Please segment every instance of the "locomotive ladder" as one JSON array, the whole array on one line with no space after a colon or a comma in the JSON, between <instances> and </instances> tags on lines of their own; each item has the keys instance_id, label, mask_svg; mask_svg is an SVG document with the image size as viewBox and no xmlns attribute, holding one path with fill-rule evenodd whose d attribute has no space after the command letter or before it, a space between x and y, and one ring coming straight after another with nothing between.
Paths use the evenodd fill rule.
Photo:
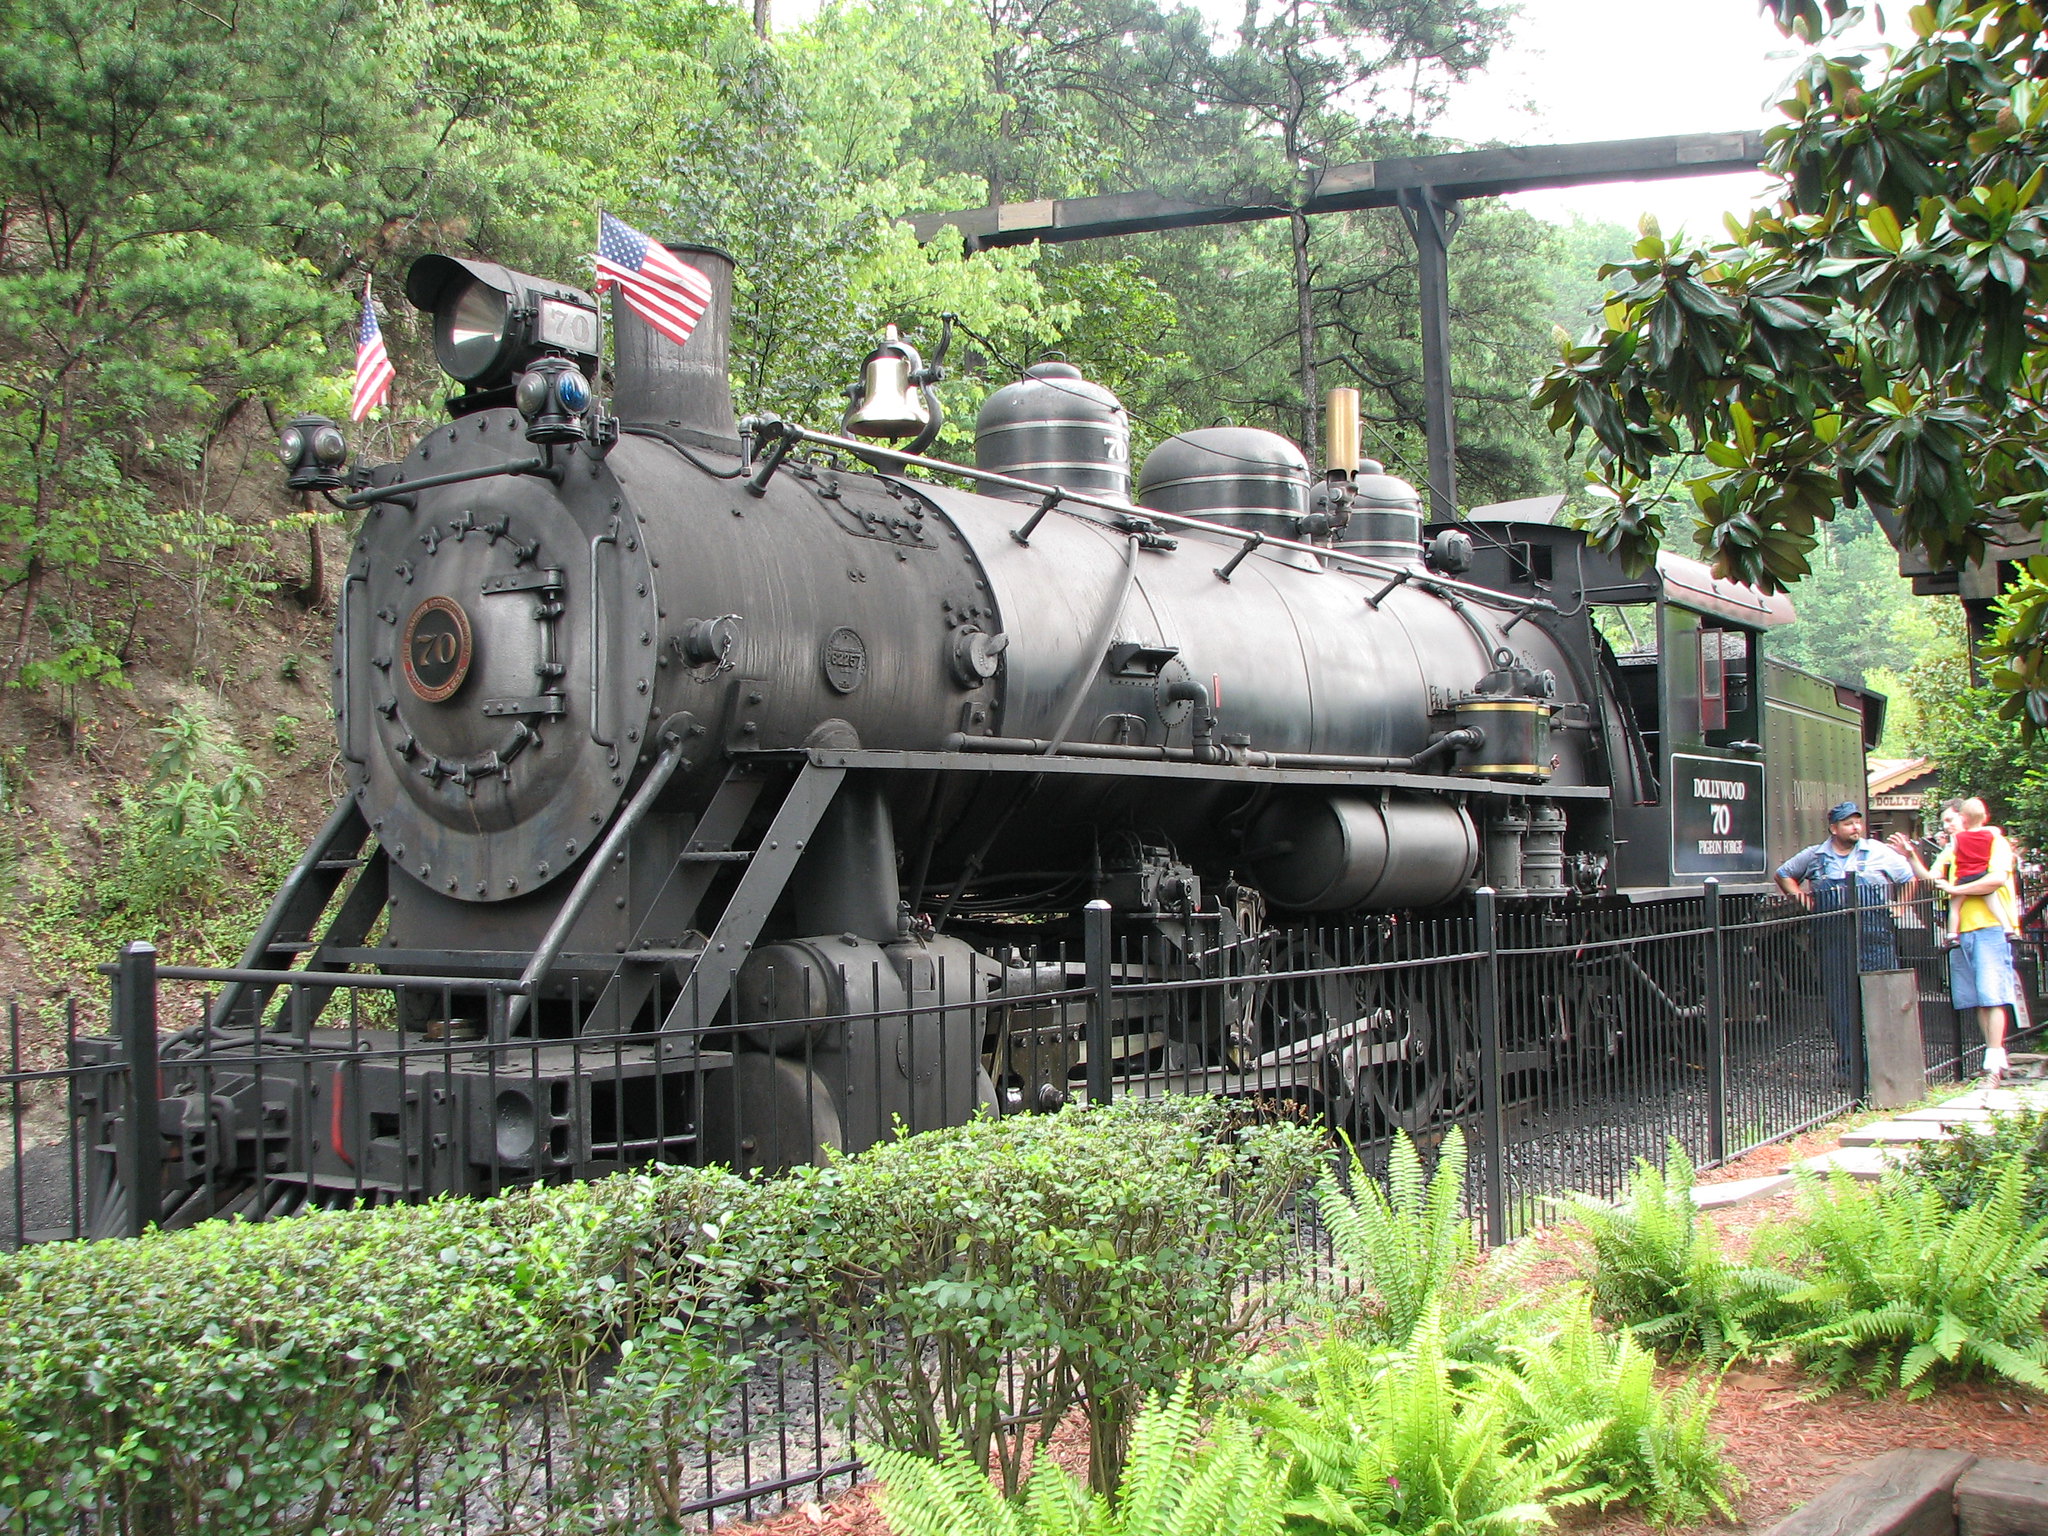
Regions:
<instances>
[{"instance_id":1,"label":"locomotive ladder","mask_svg":"<svg viewBox=\"0 0 2048 1536\"><path fill-rule=\"evenodd\" d=\"M242 957L241 970L279 971L280 985L306 972L346 972L350 962L331 955L327 951L363 943L388 900L388 861L381 844L363 853L371 831L354 796L348 796L337 806L285 880ZM277 988L239 980L225 986L213 1004L208 1021L213 1028L258 1025ZM292 959L307 948L327 906L350 872L362 871L302 971L292 971ZM333 988L308 989L314 1017L324 1008Z\"/></svg>"},{"instance_id":2,"label":"locomotive ladder","mask_svg":"<svg viewBox=\"0 0 2048 1536\"><path fill-rule=\"evenodd\" d=\"M847 769L805 763L783 789L781 803L751 849L737 844L770 786L768 777L749 765L735 765L726 775L642 918L620 964L582 1023L584 1036L618 1033L630 1028L671 966L682 974L680 989L662 1018L662 1031L692 1030L710 1022L728 997L737 972L787 885L803 851L845 780ZM729 864L744 864L740 880L702 941L685 942L719 873Z\"/></svg>"}]
</instances>

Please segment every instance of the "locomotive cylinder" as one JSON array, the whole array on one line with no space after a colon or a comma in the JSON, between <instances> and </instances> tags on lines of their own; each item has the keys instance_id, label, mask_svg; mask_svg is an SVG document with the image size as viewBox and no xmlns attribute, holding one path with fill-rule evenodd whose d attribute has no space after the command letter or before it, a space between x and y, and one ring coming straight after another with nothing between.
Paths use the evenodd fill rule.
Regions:
<instances>
[{"instance_id":1,"label":"locomotive cylinder","mask_svg":"<svg viewBox=\"0 0 2048 1536\"><path fill-rule=\"evenodd\" d=\"M1276 906L1295 911L1391 910L1442 903L1461 890L1477 868L1479 845L1471 820L1463 808L1439 800L1384 800L1335 796L1298 798L1274 803L1254 821L1248 833L1249 853L1261 887Z\"/></svg>"}]
</instances>

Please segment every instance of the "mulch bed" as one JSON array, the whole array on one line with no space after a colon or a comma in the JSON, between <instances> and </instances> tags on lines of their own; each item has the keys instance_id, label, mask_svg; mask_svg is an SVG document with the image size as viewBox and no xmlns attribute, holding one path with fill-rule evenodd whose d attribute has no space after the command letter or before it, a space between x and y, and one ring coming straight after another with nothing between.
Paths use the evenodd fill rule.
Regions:
<instances>
[{"instance_id":1,"label":"mulch bed","mask_svg":"<svg viewBox=\"0 0 2048 1536\"><path fill-rule=\"evenodd\" d=\"M1745 1485L1735 1526L1705 1529L1760 1532L1809 1499L1825 1484L1861 1461L1898 1448L1960 1449L1982 1455L2048 1463L2048 1399L2010 1387L1973 1384L1948 1387L1927 1398L1911 1402L1900 1392L1876 1400L1855 1389L1808 1401L1816 1383L1788 1365L1734 1369L1722 1379L1712 1421ZM749 1536L890 1536L871 1499L871 1485L861 1485L825 1503L797 1506L758 1524L722 1528ZM1785 1143L1766 1146L1699 1177L1702 1184L1763 1177L1832 1148L1849 1122L1838 1121ZM1757 1227L1794 1209L1791 1189L1707 1214L1725 1247L1744 1250ZM1559 1527L1573 1536L1646 1536L1650 1528L1631 1512L1570 1511L1561 1513ZM1528 1284L1562 1282L1574 1273L1568 1236L1554 1229L1530 1238L1543 1253L1528 1274ZM1052 1458L1078 1475L1086 1466L1086 1437L1077 1421L1069 1421L1053 1436Z\"/></svg>"}]
</instances>

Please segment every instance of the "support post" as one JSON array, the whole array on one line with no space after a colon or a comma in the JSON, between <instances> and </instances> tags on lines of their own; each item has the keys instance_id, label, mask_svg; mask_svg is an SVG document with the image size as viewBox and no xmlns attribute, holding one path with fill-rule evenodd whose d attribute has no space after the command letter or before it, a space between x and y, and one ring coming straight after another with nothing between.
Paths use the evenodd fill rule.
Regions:
<instances>
[{"instance_id":1,"label":"support post","mask_svg":"<svg viewBox=\"0 0 2048 1536\"><path fill-rule=\"evenodd\" d=\"M1851 1046L1851 1088L1854 1102L1861 1105L1869 1099L1869 1061L1866 1043L1866 1028L1861 981L1864 959L1865 919L1863 884L1852 868L1845 872L1846 902L1851 929L1852 973L1850 983L1854 999L1854 1015Z\"/></svg>"},{"instance_id":2,"label":"support post","mask_svg":"<svg viewBox=\"0 0 2048 1536\"><path fill-rule=\"evenodd\" d=\"M1458 204L1427 184L1402 191L1399 205L1417 252L1418 266L1430 516L1434 521L1447 521L1458 515L1455 459L1455 418L1451 373L1451 321L1448 270L1448 246L1460 220Z\"/></svg>"},{"instance_id":3,"label":"support post","mask_svg":"<svg viewBox=\"0 0 2048 1536\"><path fill-rule=\"evenodd\" d=\"M1727 1030L1724 987L1725 965L1725 928L1720 881L1709 876L1703 887L1706 934L1706 965L1704 1001L1707 1027L1707 1064L1710 1107L1708 1159L1716 1165L1728 1159Z\"/></svg>"},{"instance_id":4,"label":"support post","mask_svg":"<svg viewBox=\"0 0 2048 1536\"><path fill-rule=\"evenodd\" d=\"M128 1197L126 1235L138 1236L159 1222L161 1211L161 1168L163 1152L160 1122L160 1080L157 1027L157 952L153 944L137 941L123 947L117 969L114 1024L128 1072L128 1093L117 1156Z\"/></svg>"},{"instance_id":5,"label":"support post","mask_svg":"<svg viewBox=\"0 0 2048 1536\"><path fill-rule=\"evenodd\" d=\"M1482 1113L1486 1152L1484 1163L1484 1224L1487 1246L1498 1247L1508 1241L1502 1070L1501 1013L1497 895L1491 887L1481 887L1476 893L1475 911L1481 955L1478 982L1478 1004L1481 1044Z\"/></svg>"},{"instance_id":6,"label":"support post","mask_svg":"<svg viewBox=\"0 0 2048 1536\"><path fill-rule=\"evenodd\" d=\"M1110 1026L1113 1003L1113 975L1111 962L1112 908L1106 900L1098 899L1088 902L1084 910L1085 961L1089 996L1084 1038L1086 1049L1086 1087L1090 1105L1108 1104L1111 1098Z\"/></svg>"}]
</instances>

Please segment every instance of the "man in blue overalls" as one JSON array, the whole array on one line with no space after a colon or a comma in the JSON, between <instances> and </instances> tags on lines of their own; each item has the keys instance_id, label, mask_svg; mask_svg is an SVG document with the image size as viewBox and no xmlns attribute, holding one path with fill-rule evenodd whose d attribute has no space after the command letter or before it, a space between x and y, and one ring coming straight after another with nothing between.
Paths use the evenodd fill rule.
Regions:
<instances>
[{"instance_id":1,"label":"man in blue overalls","mask_svg":"<svg viewBox=\"0 0 2048 1536\"><path fill-rule=\"evenodd\" d=\"M1854 1082L1861 1057L1861 1011L1858 972L1898 968L1896 933L1890 903L1895 888L1910 885L1915 875L1905 859L1889 847L1866 839L1864 814L1855 802L1842 802L1828 811L1829 838L1796 853L1775 871L1778 888L1813 911L1826 914L1814 924L1823 989L1838 1050L1837 1077L1842 1083ZM1860 917L1846 910L1859 907Z\"/></svg>"}]
</instances>

